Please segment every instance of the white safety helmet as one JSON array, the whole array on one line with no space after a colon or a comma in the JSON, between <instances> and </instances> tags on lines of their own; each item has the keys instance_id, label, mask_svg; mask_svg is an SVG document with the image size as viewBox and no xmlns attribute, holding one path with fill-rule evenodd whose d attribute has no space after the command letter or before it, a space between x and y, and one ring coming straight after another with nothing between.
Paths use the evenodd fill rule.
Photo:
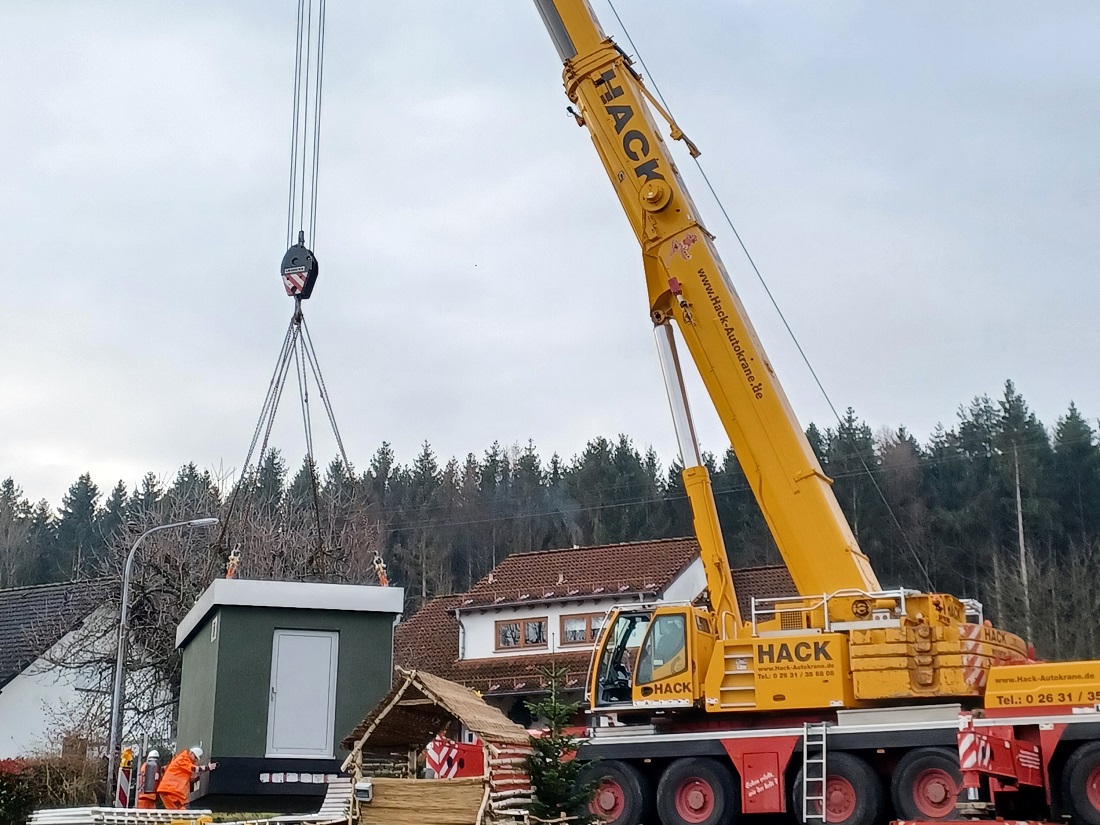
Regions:
<instances>
[{"instance_id":1,"label":"white safety helmet","mask_svg":"<svg viewBox=\"0 0 1100 825\"><path fill-rule=\"evenodd\" d=\"M196 746L189 749L196 760L201 760L203 756L203 751L201 747Z\"/></svg>"},{"instance_id":2,"label":"white safety helmet","mask_svg":"<svg viewBox=\"0 0 1100 825\"><path fill-rule=\"evenodd\" d=\"M159 758L159 752L155 749L151 749L148 754L146 758Z\"/></svg>"}]
</instances>

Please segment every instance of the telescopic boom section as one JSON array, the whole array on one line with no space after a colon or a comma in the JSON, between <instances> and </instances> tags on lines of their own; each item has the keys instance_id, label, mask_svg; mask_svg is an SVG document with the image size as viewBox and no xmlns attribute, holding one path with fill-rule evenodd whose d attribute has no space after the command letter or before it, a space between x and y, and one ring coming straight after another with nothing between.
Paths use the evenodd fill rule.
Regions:
<instances>
[{"instance_id":1,"label":"telescopic boom section","mask_svg":"<svg viewBox=\"0 0 1100 825\"><path fill-rule=\"evenodd\" d=\"M578 119L586 125L642 248L652 321L658 325L674 319L701 375L759 505L801 595L815 595L850 589L877 591L881 589L868 560L859 547L776 376L680 176L645 100L649 97L628 58L605 36L586 0L534 0L563 61L566 92L578 109ZM673 123L672 136L682 136Z\"/></svg>"}]
</instances>

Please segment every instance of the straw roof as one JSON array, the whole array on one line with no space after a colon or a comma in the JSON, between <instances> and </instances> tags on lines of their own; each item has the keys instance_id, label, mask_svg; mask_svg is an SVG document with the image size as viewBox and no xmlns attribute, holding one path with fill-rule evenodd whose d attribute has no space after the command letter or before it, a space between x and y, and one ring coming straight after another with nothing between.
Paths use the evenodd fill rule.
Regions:
<instances>
[{"instance_id":1,"label":"straw roof","mask_svg":"<svg viewBox=\"0 0 1100 825\"><path fill-rule=\"evenodd\" d=\"M397 672L403 678L341 743L345 749L356 751L364 749L423 747L449 722L457 720L484 741L494 745L528 745L529 734L521 727L508 719L500 710L489 705L477 694L461 685L423 671L398 668Z\"/></svg>"}]
</instances>

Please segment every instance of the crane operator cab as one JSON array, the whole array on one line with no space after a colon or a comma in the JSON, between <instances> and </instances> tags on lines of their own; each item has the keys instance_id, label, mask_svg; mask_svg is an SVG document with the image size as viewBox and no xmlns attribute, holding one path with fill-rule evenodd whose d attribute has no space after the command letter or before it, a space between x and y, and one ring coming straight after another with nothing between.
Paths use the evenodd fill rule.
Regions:
<instances>
[{"instance_id":1,"label":"crane operator cab","mask_svg":"<svg viewBox=\"0 0 1100 825\"><path fill-rule=\"evenodd\" d=\"M694 651L708 657L715 641L707 612L688 606L663 606L655 609L622 609L612 612L598 643L590 693L593 708L616 708L667 706L691 706L699 695L699 675L691 666Z\"/></svg>"}]
</instances>

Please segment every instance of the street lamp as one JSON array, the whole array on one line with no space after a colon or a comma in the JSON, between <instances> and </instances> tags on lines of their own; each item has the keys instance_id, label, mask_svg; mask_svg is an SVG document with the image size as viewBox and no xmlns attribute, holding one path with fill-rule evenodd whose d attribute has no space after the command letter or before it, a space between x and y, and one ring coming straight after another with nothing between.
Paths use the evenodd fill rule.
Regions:
<instances>
[{"instance_id":1,"label":"street lamp","mask_svg":"<svg viewBox=\"0 0 1100 825\"><path fill-rule=\"evenodd\" d=\"M128 631L128 621L130 586L130 579L135 555L145 538L154 533L176 528L213 526L219 522L218 518L208 517L156 526L146 531L136 539L128 553L124 567L121 603L111 708L107 780L107 793L115 797L115 770L122 724L121 714L124 686L124 661ZM114 801L117 805L117 796Z\"/></svg>"}]
</instances>

